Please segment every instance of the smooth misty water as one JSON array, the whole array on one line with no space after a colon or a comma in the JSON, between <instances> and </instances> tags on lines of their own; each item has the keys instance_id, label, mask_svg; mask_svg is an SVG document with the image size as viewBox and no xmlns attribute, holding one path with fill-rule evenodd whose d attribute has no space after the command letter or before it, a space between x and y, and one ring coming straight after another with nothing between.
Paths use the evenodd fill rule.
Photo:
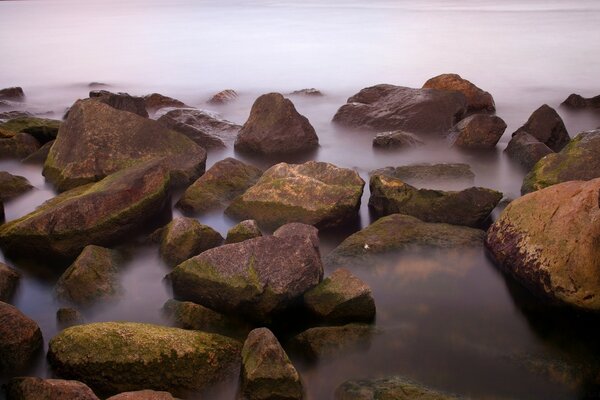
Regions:
<instances>
[{"instance_id":1,"label":"smooth misty water","mask_svg":"<svg viewBox=\"0 0 600 400\"><path fill-rule=\"evenodd\" d=\"M292 97L297 109L309 118L319 135L321 146L310 158L356 169L366 181L370 169L419 162L468 162L476 174L476 184L500 190L509 198L518 197L523 173L506 159L502 152L514 130L543 102L557 108L572 136L582 130L600 126L600 114L568 112L557 107L572 91L588 96L599 94L600 4L596 1L368 1L163 1L0 1L0 87L19 85L27 91L29 109L59 117L75 99L87 96L89 81L106 82L111 90L142 94L155 91L181 99L189 105L218 112L226 119L243 124L257 95L271 91L286 93L306 87L317 87L327 95L320 98ZM425 384L475 398L496 399L571 399L600 397L593 381L599 373L598 320L588 316L569 316L542 307L523 290L499 273L481 250L411 253L352 270L372 286L378 309L376 333L368 346L313 364L294 356L310 399L330 399L335 388L346 379L398 375L407 376ZM498 114L509 126L496 151L476 154L457 152L439 144L402 152L377 152L371 148L372 133L347 131L330 125L331 117L348 96L369 85L383 82L419 88L428 78L444 72L458 72L495 96ZM84 311L86 321L124 320L164 323L160 310L170 294L162 279L169 270L160 260L155 247L123 244L129 258L121 274L126 293L121 300ZM13 265L25 275L13 303L40 324L46 342L59 331L54 317L59 304L52 296L52 286L61 271L38 265ZM55 194L44 182L40 166L27 166L14 161L0 161L0 169L27 177L37 189L5 205L8 221L25 214ZM241 94L239 101L225 106L208 106L204 101L215 91L233 87ZM242 157L229 149L210 152L207 167L230 155L266 168L277 161ZM198 219L224 234L234 222L216 212ZM322 254L326 254L350 232L322 233ZM231 381L210 393L208 398L232 398L236 383ZM29 374L51 376L42 354ZM370 224L366 188L360 215L361 227ZM301 162L303 158L281 160Z\"/></svg>"}]
</instances>

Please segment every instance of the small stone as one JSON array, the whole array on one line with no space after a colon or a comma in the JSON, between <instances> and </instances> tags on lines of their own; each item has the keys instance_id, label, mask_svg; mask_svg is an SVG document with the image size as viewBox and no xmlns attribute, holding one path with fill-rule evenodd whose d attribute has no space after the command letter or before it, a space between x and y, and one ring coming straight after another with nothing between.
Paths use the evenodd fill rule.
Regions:
<instances>
[{"instance_id":1,"label":"small stone","mask_svg":"<svg viewBox=\"0 0 600 400\"><path fill-rule=\"evenodd\" d=\"M146 110L153 113L158 110L162 108L171 107L188 107L182 102L176 99L157 93L152 93L143 97L145 105Z\"/></svg>"},{"instance_id":2,"label":"small stone","mask_svg":"<svg viewBox=\"0 0 600 400\"><path fill-rule=\"evenodd\" d=\"M32 136L26 133L20 132L9 138L0 139L0 159L5 158L22 159L37 151L40 147L40 143Z\"/></svg>"},{"instance_id":3,"label":"small stone","mask_svg":"<svg viewBox=\"0 0 600 400\"><path fill-rule=\"evenodd\" d=\"M262 232L260 230L256 221L254 220L244 220L239 223L231 228L227 233L225 244L237 243L246 240L262 236Z\"/></svg>"},{"instance_id":4,"label":"small stone","mask_svg":"<svg viewBox=\"0 0 600 400\"><path fill-rule=\"evenodd\" d=\"M160 248L160 253L162 257L169 266L175 266L186 260L203 252L209 249L219 246L223 243L223 237L216 231L210 227L202 224L193 218L180 217L173 220L164 228Z\"/></svg>"},{"instance_id":5,"label":"small stone","mask_svg":"<svg viewBox=\"0 0 600 400\"><path fill-rule=\"evenodd\" d=\"M600 108L600 95L589 98L585 98L578 94L572 94L568 96L568 97L561 105L576 109L591 108Z\"/></svg>"},{"instance_id":6,"label":"small stone","mask_svg":"<svg viewBox=\"0 0 600 400\"><path fill-rule=\"evenodd\" d=\"M33 117L34 116L27 116L25 117L21 117L15 118L1 124L0 125L0 130L5 130L17 133L22 132L27 133L34 137L39 143L44 144L55 139L58 133L62 121L57 120Z\"/></svg>"},{"instance_id":7,"label":"small stone","mask_svg":"<svg viewBox=\"0 0 600 400\"><path fill-rule=\"evenodd\" d=\"M55 141L51 141L46 143L41 147L37 150L22 160L23 163L38 164L43 164L45 163L51 148Z\"/></svg>"},{"instance_id":8,"label":"small stone","mask_svg":"<svg viewBox=\"0 0 600 400\"><path fill-rule=\"evenodd\" d=\"M319 97L324 96L322 92L319 90L315 88L307 88L305 89L297 90L290 93L290 95L294 95L309 96Z\"/></svg>"},{"instance_id":9,"label":"small stone","mask_svg":"<svg viewBox=\"0 0 600 400\"><path fill-rule=\"evenodd\" d=\"M389 176L403 181L408 184L420 187L424 185L449 184L473 185L475 176L468 164L460 163L426 164L427 163L419 164L407 165L396 167L386 167L372 171L368 174L371 176L378 174Z\"/></svg>"}]
</instances>

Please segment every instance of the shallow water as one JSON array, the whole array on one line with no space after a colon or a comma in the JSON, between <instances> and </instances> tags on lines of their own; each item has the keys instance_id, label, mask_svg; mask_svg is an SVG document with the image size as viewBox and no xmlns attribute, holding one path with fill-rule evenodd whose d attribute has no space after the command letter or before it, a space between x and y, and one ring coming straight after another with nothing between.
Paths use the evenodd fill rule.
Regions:
<instances>
[{"instance_id":1,"label":"shallow water","mask_svg":"<svg viewBox=\"0 0 600 400\"><path fill-rule=\"evenodd\" d=\"M544 102L558 109L571 135L600 125L600 115L587 112L569 112L557 106L573 91L586 96L599 95L600 4L596 1L378 1L167 1L0 1L0 53L5 56L0 68L0 87L22 85L28 97L27 109L60 117L73 100L87 96L89 81L105 82L111 90L140 94L158 92L175 97L193 106L214 111L232 121L243 124L257 95L272 91L286 93L306 87L316 87L326 94L323 98L291 97L298 110L310 119L319 136L321 147L312 155L281 160L299 162L312 158L356 169L366 181L370 169L421 162L468 162L477 176L474 184L500 190L510 199L518 196L524 172L510 163L502 152L513 132ZM367 346L312 364L294 354L293 360L301 371L309 399L331 398L334 389L346 379L398 375L408 376L424 384L475 398L496 399L571 399L600 397L593 381L600 371L597 338L600 331L596 318L566 315L545 308L496 270L481 249L469 252L435 251L400 255L352 270L372 287L378 309L377 330ZM371 148L372 133L341 129L329 123L337 108L359 89L379 82L419 87L429 78L443 72L457 72L494 95L498 114L509 125L495 152L474 154L455 151L440 143L400 152L379 152ZM86 322L120 320L165 323L160 310L170 293L162 278L170 270L160 261L155 247L123 244L129 258L122 270L123 299L84 311ZM61 271L38 265L13 265L25 275L13 303L40 324L46 342L59 331L54 317L59 304L52 296L52 287ZM37 189L4 205L8 221L26 214L54 194L41 175L41 167L0 160L0 169L27 177ZM251 158L237 154L230 148L209 153L207 167L230 155L265 168L277 161ZM241 93L238 101L224 106L208 106L205 102L212 93L230 87ZM223 234L235 223L218 212L198 218ZM350 232L322 233L322 254L326 254ZM230 382L210 393L209 398L232 398L236 382ZM370 223L367 186L356 230ZM50 377L43 354L28 373Z\"/></svg>"}]
</instances>

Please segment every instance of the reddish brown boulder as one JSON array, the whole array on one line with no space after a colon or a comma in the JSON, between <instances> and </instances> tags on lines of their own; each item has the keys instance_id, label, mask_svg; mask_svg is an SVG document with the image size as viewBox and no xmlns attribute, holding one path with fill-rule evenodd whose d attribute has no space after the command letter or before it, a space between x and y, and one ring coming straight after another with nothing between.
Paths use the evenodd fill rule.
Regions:
<instances>
[{"instance_id":1,"label":"reddish brown boulder","mask_svg":"<svg viewBox=\"0 0 600 400\"><path fill-rule=\"evenodd\" d=\"M23 314L17 308L0 301L0 372L7 372L14 373L27 367L33 359L38 351L42 348L43 341L41 331L37 323Z\"/></svg>"},{"instance_id":2,"label":"reddish brown boulder","mask_svg":"<svg viewBox=\"0 0 600 400\"><path fill-rule=\"evenodd\" d=\"M449 137L453 146L468 149L493 149L502 136L507 126L505 122L500 118L496 116L484 114L474 114L462 120L450 130Z\"/></svg>"},{"instance_id":3,"label":"reddish brown boulder","mask_svg":"<svg viewBox=\"0 0 600 400\"><path fill-rule=\"evenodd\" d=\"M484 110L491 111L495 111L495 104L493 98L490 93L484 91L469 81L456 74L443 74L428 80L422 87L434 89L460 92L467 98L467 107L469 111L480 111Z\"/></svg>"},{"instance_id":4,"label":"reddish brown boulder","mask_svg":"<svg viewBox=\"0 0 600 400\"><path fill-rule=\"evenodd\" d=\"M6 386L7 395L9 400L100 400L89 387L81 382L73 380L49 379L43 379L35 377L20 377L11 379Z\"/></svg>"}]
</instances>

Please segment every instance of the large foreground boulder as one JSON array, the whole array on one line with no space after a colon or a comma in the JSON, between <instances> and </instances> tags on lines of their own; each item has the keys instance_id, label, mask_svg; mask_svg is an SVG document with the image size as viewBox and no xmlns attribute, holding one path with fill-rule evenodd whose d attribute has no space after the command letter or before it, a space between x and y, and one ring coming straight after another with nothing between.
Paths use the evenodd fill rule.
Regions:
<instances>
[{"instance_id":1,"label":"large foreground boulder","mask_svg":"<svg viewBox=\"0 0 600 400\"><path fill-rule=\"evenodd\" d=\"M154 222L169 204L169 176L158 162L149 162L129 168L111 175L99 182L75 188L47 201L30 214L0 226L0 246L6 253L45 257L54 256L74 258L89 244L108 246L119 243L144 228L144 224Z\"/></svg>"},{"instance_id":2,"label":"large foreground boulder","mask_svg":"<svg viewBox=\"0 0 600 400\"><path fill-rule=\"evenodd\" d=\"M484 114L474 114L462 120L450 130L448 136L453 146L466 149L493 149L501 138L507 126L505 122L497 116Z\"/></svg>"},{"instance_id":3,"label":"large foreground boulder","mask_svg":"<svg viewBox=\"0 0 600 400\"><path fill-rule=\"evenodd\" d=\"M528 171L541 159L545 156L554 152L550 148L528 133L526 132L520 132L512 137L505 150L504 150L509 157L516 161Z\"/></svg>"},{"instance_id":4,"label":"large foreground boulder","mask_svg":"<svg viewBox=\"0 0 600 400\"><path fill-rule=\"evenodd\" d=\"M278 93L270 93L261 96L256 100L251 109L249 118L240 131L235 143L235 150L249 152L255 152L263 154L273 154L292 153L310 150L318 147L318 137L308 119L297 112L292 102Z\"/></svg>"},{"instance_id":5,"label":"large foreground boulder","mask_svg":"<svg viewBox=\"0 0 600 400\"><path fill-rule=\"evenodd\" d=\"M502 198L502 193L487 188L473 187L460 191L447 191L423 189L418 189L398 179L383 175L372 175L370 181L370 187L371 195L369 201L369 206L377 216L384 216L395 213L410 215L416 217L425 222L437 222L475 227L481 227Z\"/></svg>"},{"instance_id":6,"label":"large foreground boulder","mask_svg":"<svg viewBox=\"0 0 600 400\"><path fill-rule=\"evenodd\" d=\"M41 331L37 323L23 314L17 308L0 301L0 372L7 372L13 374L29 366L36 354L42 347L43 341Z\"/></svg>"},{"instance_id":7,"label":"large foreground boulder","mask_svg":"<svg viewBox=\"0 0 600 400\"><path fill-rule=\"evenodd\" d=\"M600 177L600 129L580 133L564 148L558 153L548 155L537 162L529 173L524 179L521 192L525 194L537 190L559 183L574 180L589 180Z\"/></svg>"},{"instance_id":8,"label":"large foreground boulder","mask_svg":"<svg viewBox=\"0 0 600 400\"><path fill-rule=\"evenodd\" d=\"M132 96L127 93L113 93L106 90L94 90L89 93L89 97L97 101L108 105L118 110L134 113L142 117L149 117L148 113L146 109L145 99L141 97ZM69 113L72 111L72 108Z\"/></svg>"},{"instance_id":9,"label":"large foreground boulder","mask_svg":"<svg viewBox=\"0 0 600 400\"><path fill-rule=\"evenodd\" d=\"M34 188L25 177L20 176L16 176L4 171L0 171L0 201L6 201L25 193Z\"/></svg>"},{"instance_id":10,"label":"large foreground boulder","mask_svg":"<svg viewBox=\"0 0 600 400\"><path fill-rule=\"evenodd\" d=\"M385 400L389 399L400 400L459 400L453 395L434 390L412 381L403 377L391 377L369 380L354 380L346 381L335 390L335 400Z\"/></svg>"},{"instance_id":11,"label":"large foreground boulder","mask_svg":"<svg viewBox=\"0 0 600 400\"><path fill-rule=\"evenodd\" d=\"M110 174L140 162L160 158L164 166L171 174L175 184L191 182L204 172L206 157L206 151L185 136L167 129L155 121L126 112L120 111L99 102L91 100L79 100L73 105L66 120L61 126L58 137L51 148L45 163L43 173L46 178L60 190L67 190L80 185L97 181Z\"/></svg>"},{"instance_id":12,"label":"large foreground boulder","mask_svg":"<svg viewBox=\"0 0 600 400\"><path fill-rule=\"evenodd\" d=\"M89 387L81 382L73 380L49 379L43 379L35 377L21 377L12 379L5 385L8 400L100 400Z\"/></svg>"},{"instance_id":13,"label":"large foreground boulder","mask_svg":"<svg viewBox=\"0 0 600 400\"><path fill-rule=\"evenodd\" d=\"M0 262L0 302L9 302L13 295L18 284L20 278L20 274L16 271L5 264Z\"/></svg>"},{"instance_id":14,"label":"large foreground boulder","mask_svg":"<svg viewBox=\"0 0 600 400\"><path fill-rule=\"evenodd\" d=\"M325 264L331 266L360 265L368 264L372 257L404 250L424 247L443 248L468 247L481 246L485 235L484 231L467 227L438 223L426 223L414 217L401 214L393 214L386 217L381 218L369 226L347 238L329 254L325 258Z\"/></svg>"},{"instance_id":15,"label":"large foreground boulder","mask_svg":"<svg viewBox=\"0 0 600 400\"><path fill-rule=\"evenodd\" d=\"M369 172L371 176L379 174L389 176L403 181L408 184L420 187L424 185L441 184L449 184L472 185L474 181L475 175L468 164L460 163L453 163L431 164L423 163L393 167L385 167Z\"/></svg>"},{"instance_id":16,"label":"large foreground boulder","mask_svg":"<svg viewBox=\"0 0 600 400\"><path fill-rule=\"evenodd\" d=\"M415 89L384 84L363 89L358 93L348 99L347 103L340 108L333 117L333 121L342 125L355 128L365 128L378 131L391 130L403 130L418 134L444 134L462 118L466 111L467 104L465 96L461 93L450 91L441 91L433 89Z\"/></svg>"},{"instance_id":17,"label":"large foreground boulder","mask_svg":"<svg viewBox=\"0 0 600 400\"><path fill-rule=\"evenodd\" d=\"M328 163L311 161L303 164L294 164L280 163L267 170L255 185L233 201L226 210L227 214L240 220L255 219L262 227L275 228L290 222L299 222L316 226L320 228L339 225L356 217L360 204L364 182L356 172L349 169L340 168Z\"/></svg>"},{"instance_id":18,"label":"large foreground boulder","mask_svg":"<svg viewBox=\"0 0 600 400\"><path fill-rule=\"evenodd\" d=\"M120 322L105 322L76 326L65 329L49 342L48 360L53 369L59 376L84 382L93 389L106 394L146 389L173 391L197 390L230 376L239 366L241 342L219 335L140 323Z\"/></svg>"},{"instance_id":19,"label":"large foreground boulder","mask_svg":"<svg viewBox=\"0 0 600 400\"><path fill-rule=\"evenodd\" d=\"M533 112L525 124L512 134L514 136L522 132L526 132L548 146L551 149L556 152L560 151L569 142L570 138L566 128L562 119L555 110L548 105L544 104Z\"/></svg>"},{"instance_id":20,"label":"large foreground boulder","mask_svg":"<svg viewBox=\"0 0 600 400\"><path fill-rule=\"evenodd\" d=\"M497 261L501 268L535 293L553 301L588 310L600 310L600 248L598 244L600 240L600 178L589 181L571 181L552 186L513 200L487 232L486 246Z\"/></svg>"},{"instance_id":21,"label":"large foreground boulder","mask_svg":"<svg viewBox=\"0 0 600 400\"><path fill-rule=\"evenodd\" d=\"M484 91L469 81L456 74L448 73L450 74L443 74L430 79L422 86L425 88L435 89L449 91L456 91L461 93L467 98L467 107L469 111L495 111L495 103L491 94L486 91Z\"/></svg>"},{"instance_id":22,"label":"large foreground boulder","mask_svg":"<svg viewBox=\"0 0 600 400\"><path fill-rule=\"evenodd\" d=\"M177 299L192 301L220 312L240 314L251 320L266 322L286 309L300 303L302 295L322 280L323 268L318 250L315 246L311 236L303 236L283 235L282 237L274 236L266 236L248 240L238 243L225 245L209 250L178 265L169 276Z\"/></svg>"},{"instance_id":23,"label":"large foreground boulder","mask_svg":"<svg viewBox=\"0 0 600 400\"><path fill-rule=\"evenodd\" d=\"M218 246L222 244L224 239L219 233L210 227L192 218L181 217L173 220L164 228L161 236L160 253L162 257L169 266L175 266L184 261L204 251Z\"/></svg>"}]
</instances>

